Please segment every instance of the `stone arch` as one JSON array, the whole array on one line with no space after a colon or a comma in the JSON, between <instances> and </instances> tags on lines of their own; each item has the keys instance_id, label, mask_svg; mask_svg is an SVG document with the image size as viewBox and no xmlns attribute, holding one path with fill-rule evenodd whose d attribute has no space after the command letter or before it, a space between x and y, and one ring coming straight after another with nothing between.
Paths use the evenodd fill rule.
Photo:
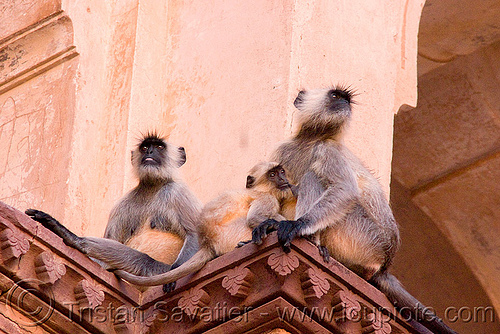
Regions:
<instances>
[{"instance_id":1,"label":"stone arch","mask_svg":"<svg viewBox=\"0 0 500 334\"><path fill-rule=\"evenodd\" d=\"M394 145L392 171L391 199L396 216L402 227L403 246L395 265L395 272L415 295L425 304L433 305L442 317L448 307L488 307L500 310L500 241L498 237L500 230L500 189L498 182L500 175L500 115L498 89L500 81L500 5L495 0L476 3L446 0L442 1L428 0L423 8L419 29L418 52L418 100L416 108L402 111L395 117ZM458 319L452 326L461 332L490 333L499 330L498 321L475 322Z\"/></svg>"}]
</instances>

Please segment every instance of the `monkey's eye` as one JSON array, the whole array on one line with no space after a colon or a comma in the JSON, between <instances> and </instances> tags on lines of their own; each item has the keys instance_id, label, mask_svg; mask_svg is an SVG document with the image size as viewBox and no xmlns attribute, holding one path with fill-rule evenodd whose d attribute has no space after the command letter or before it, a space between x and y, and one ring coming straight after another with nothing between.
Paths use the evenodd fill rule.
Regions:
<instances>
[{"instance_id":1,"label":"monkey's eye","mask_svg":"<svg viewBox=\"0 0 500 334\"><path fill-rule=\"evenodd\" d=\"M164 145L160 144L156 146L158 147L157 148L161 150L162 150L166 147Z\"/></svg>"},{"instance_id":2,"label":"monkey's eye","mask_svg":"<svg viewBox=\"0 0 500 334\"><path fill-rule=\"evenodd\" d=\"M286 172L284 171L286 170L282 169L279 171L284 174Z\"/></svg>"},{"instance_id":3,"label":"monkey's eye","mask_svg":"<svg viewBox=\"0 0 500 334\"><path fill-rule=\"evenodd\" d=\"M143 145L144 146L140 146L140 151L145 152L147 151L147 146Z\"/></svg>"},{"instance_id":4,"label":"monkey's eye","mask_svg":"<svg viewBox=\"0 0 500 334\"><path fill-rule=\"evenodd\" d=\"M270 172L269 175L269 177L275 177L276 175L276 173L274 172Z\"/></svg>"},{"instance_id":5,"label":"monkey's eye","mask_svg":"<svg viewBox=\"0 0 500 334\"><path fill-rule=\"evenodd\" d=\"M333 92L330 93L331 97L336 99L341 97L337 94L337 93L333 91Z\"/></svg>"}]
</instances>

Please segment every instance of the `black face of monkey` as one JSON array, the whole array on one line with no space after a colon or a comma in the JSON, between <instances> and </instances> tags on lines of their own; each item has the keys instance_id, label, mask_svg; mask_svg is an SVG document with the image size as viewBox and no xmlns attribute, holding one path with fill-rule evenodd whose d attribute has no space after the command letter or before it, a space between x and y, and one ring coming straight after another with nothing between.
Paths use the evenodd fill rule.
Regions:
<instances>
[{"instance_id":1,"label":"black face of monkey","mask_svg":"<svg viewBox=\"0 0 500 334\"><path fill-rule=\"evenodd\" d=\"M166 149L167 147L165 142L159 138L153 136L151 137L146 137L143 141L139 146L139 150L142 156L141 159L141 165L150 166L161 166L166 156Z\"/></svg>"},{"instance_id":2,"label":"black face of monkey","mask_svg":"<svg viewBox=\"0 0 500 334\"><path fill-rule=\"evenodd\" d=\"M290 188L290 185L286 177L285 170L280 166L276 166L268 171L267 173L267 177L269 181L275 184L276 188L283 190Z\"/></svg>"},{"instance_id":3,"label":"black face of monkey","mask_svg":"<svg viewBox=\"0 0 500 334\"><path fill-rule=\"evenodd\" d=\"M327 98L327 107L329 111L334 112L347 109L350 105L352 96L351 92L345 89L333 89L328 91Z\"/></svg>"},{"instance_id":4,"label":"black face of monkey","mask_svg":"<svg viewBox=\"0 0 500 334\"><path fill-rule=\"evenodd\" d=\"M297 134L298 138L309 140L333 138L341 134L351 118L351 105L355 103L353 99L354 94L352 90L341 86L336 86L338 87L301 91L293 103L298 110L300 129Z\"/></svg>"}]
</instances>

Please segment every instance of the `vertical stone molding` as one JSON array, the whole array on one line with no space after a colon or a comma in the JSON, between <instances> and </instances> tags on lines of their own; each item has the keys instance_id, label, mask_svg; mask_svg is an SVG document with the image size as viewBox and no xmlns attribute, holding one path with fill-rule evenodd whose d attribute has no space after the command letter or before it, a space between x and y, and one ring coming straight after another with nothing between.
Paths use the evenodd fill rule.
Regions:
<instances>
[{"instance_id":1,"label":"vertical stone molding","mask_svg":"<svg viewBox=\"0 0 500 334\"><path fill-rule=\"evenodd\" d=\"M65 275L66 271L66 266L56 257L51 253L46 251L38 255L35 260L35 271L38 279L42 281L44 285L52 285L63 276Z\"/></svg>"},{"instance_id":2,"label":"vertical stone molding","mask_svg":"<svg viewBox=\"0 0 500 334\"><path fill-rule=\"evenodd\" d=\"M207 306L210 302L210 298L209 294L199 287L196 287L189 290L180 298L178 302L178 306L190 317L194 317L199 318L200 314L200 309Z\"/></svg>"},{"instance_id":3,"label":"vertical stone molding","mask_svg":"<svg viewBox=\"0 0 500 334\"><path fill-rule=\"evenodd\" d=\"M254 278L253 274L247 267L241 266L234 269L229 270L227 274L222 281L222 286L233 296L240 298L246 298L250 292L251 284Z\"/></svg>"},{"instance_id":4,"label":"vertical stone molding","mask_svg":"<svg viewBox=\"0 0 500 334\"><path fill-rule=\"evenodd\" d=\"M77 301L81 307L89 307L93 308L102 304L105 298L104 291L95 283L86 279L82 279L77 285L74 290L76 302Z\"/></svg>"},{"instance_id":5,"label":"vertical stone molding","mask_svg":"<svg viewBox=\"0 0 500 334\"><path fill-rule=\"evenodd\" d=\"M276 272L281 276L285 276L293 272L300 264L299 259L297 256L291 253L286 253L279 249L275 249L271 254L268 259L268 265Z\"/></svg>"},{"instance_id":6,"label":"vertical stone molding","mask_svg":"<svg viewBox=\"0 0 500 334\"><path fill-rule=\"evenodd\" d=\"M313 299L319 299L328 292L330 288L330 284L327 279L327 275L319 269L311 267L304 272L301 277L301 285L304 293L304 297L307 303Z\"/></svg>"},{"instance_id":7,"label":"vertical stone molding","mask_svg":"<svg viewBox=\"0 0 500 334\"><path fill-rule=\"evenodd\" d=\"M18 258L22 255L27 253L30 247L29 241L21 234L16 234L12 229L8 228L0 232L0 247L2 251L2 259L4 263L8 263Z\"/></svg>"}]
</instances>

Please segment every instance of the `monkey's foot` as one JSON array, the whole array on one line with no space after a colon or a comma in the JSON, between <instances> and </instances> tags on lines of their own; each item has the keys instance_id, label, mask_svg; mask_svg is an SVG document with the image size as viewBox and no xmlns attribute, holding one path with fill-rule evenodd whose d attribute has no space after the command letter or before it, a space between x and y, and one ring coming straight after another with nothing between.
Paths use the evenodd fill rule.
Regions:
<instances>
[{"instance_id":1,"label":"monkey's foot","mask_svg":"<svg viewBox=\"0 0 500 334\"><path fill-rule=\"evenodd\" d=\"M164 293L168 293L172 292L175 288L176 284L175 280L174 282L168 283L163 285L163 291Z\"/></svg>"},{"instance_id":2,"label":"monkey's foot","mask_svg":"<svg viewBox=\"0 0 500 334\"><path fill-rule=\"evenodd\" d=\"M262 239L266 237L270 233L278 228L279 224L278 220L272 219L268 219L260 224L260 225L253 229L252 234L252 242L259 245L262 243Z\"/></svg>"},{"instance_id":3,"label":"monkey's foot","mask_svg":"<svg viewBox=\"0 0 500 334\"><path fill-rule=\"evenodd\" d=\"M327 264L330 260L330 255L328 250L325 246L319 245L317 245L319 252L319 253L323 258L323 259Z\"/></svg>"}]
</instances>

